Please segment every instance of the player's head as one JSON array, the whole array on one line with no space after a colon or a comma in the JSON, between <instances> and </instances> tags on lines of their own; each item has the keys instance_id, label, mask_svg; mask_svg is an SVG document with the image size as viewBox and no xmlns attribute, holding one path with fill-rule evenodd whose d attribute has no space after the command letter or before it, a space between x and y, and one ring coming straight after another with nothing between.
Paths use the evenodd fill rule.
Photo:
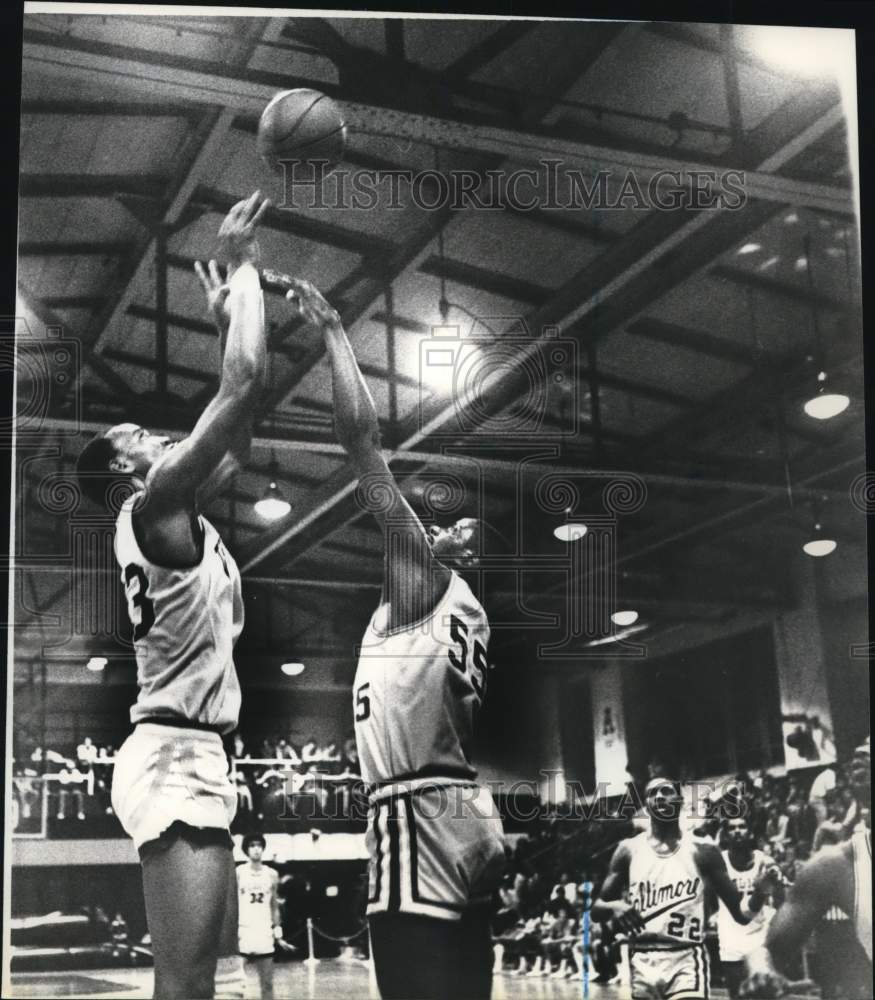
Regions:
<instances>
[{"instance_id":1,"label":"player's head","mask_svg":"<svg viewBox=\"0 0 875 1000\"><path fill-rule=\"evenodd\" d=\"M869 806L871 801L871 761L870 740L868 736L864 743L858 746L855 750L850 763L850 779L854 794L863 805Z\"/></svg>"},{"instance_id":2,"label":"player's head","mask_svg":"<svg viewBox=\"0 0 875 1000\"><path fill-rule=\"evenodd\" d=\"M459 519L448 527L432 525L427 529L430 544L434 554L440 558L454 563L459 570L471 569L480 565L481 558L487 551L491 554L507 552L509 548L508 542L501 532L487 521L471 517L465 517Z\"/></svg>"},{"instance_id":3,"label":"player's head","mask_svg":"<svg viewBox=\"0 0 875 1000\"><path fill-rule=\"evenodd\" d=\"M458 520L448 527L432 525L428 528L429 541L435 555L441 558L458 561L462 564L475 565L481 553L481 523L477 518L466 517Z\"/></svg>"},{"instance_id":4,"label":"player's head","mask_svg":"<svg viewBox=\"0 0 875 1000\"><path fill-rule=\"evenodd\" d=\"M747 819L740 816L731 818L726 820L724 825L725 837L727 846L731 848L744 849L753 845L753 837Z\"/></svg>"},{"instance_id":5,"label":"player's head","mask_svg":"<svg viewBox=\"0 0 875 1000\"><path fill-rule=\"evenodd\" d=\"M76 471L80 487L86 496L101 506L105 505L109 489L120 482L144 481L149 469L176 444L168 436L154 435L137 424L125 423L114 426L104 433L98 435L87 444L78 457Z\"/></svg>"},{"instance_id":6,"label":"player's head","mask_svg":"<svg viewBox=\"0 0 875 1000\"><path fill-rule=\"evenodd\" d=\"M650 780L645 789L645 807L651 818L663 821L679 820L683 799L680 784L665 777L658 777Z\"/></svg>"},{"instance_id":7,"label":"player's head","mask_svg":"<svg viewBox=\"0 0 875 1000\"><path fill-rule=\"evenodd\" d=\"M258 833L254 833L245 835L242 842L242 849L249 859L256 862L261 861L266 845L266 841L263 835Z\"/></svg>"}]
</instances>

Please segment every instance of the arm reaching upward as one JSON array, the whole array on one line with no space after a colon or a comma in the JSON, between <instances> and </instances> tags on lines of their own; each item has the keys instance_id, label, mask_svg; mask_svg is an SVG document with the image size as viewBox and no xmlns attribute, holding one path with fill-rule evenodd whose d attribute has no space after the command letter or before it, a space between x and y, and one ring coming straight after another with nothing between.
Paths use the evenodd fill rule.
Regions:
<instances>
[{"instance_id":1,"label":"arm reaching upward","mask_svg":"<svg viewBox=\"0 0 875 1000\"><path fill-rule=\"evenodd\" d=\"M449 583L451 572L434 558L423 525L402 494L380 448L379 423L374 403L360 370L338 314L309 282L293 279L287 298L297 305L302 316L322 330L332 370L335 430L339 441L349 456L359 478L362 493L376 501L369 508L383 528L385 547L383 600L389 603L389 629L399 628L425 617L433 610Z\"/></svg>"},{"instance_id":2,"label":"arm reaching upward","mask_svg":"<svg viewBox=\"0 0 875 1000\"><path fill-rule=\"evenodd\" d=\"M259 191L234 206L223 223L220 238L228 249L233 272L222 308L227 308L229 326L219 390L198 421L190 436L172 450L150 470L146 483L153 516L164 511L173 512L193 509L197 491L215 471L237 436L241 424L248 420L263 383L266 354L263 303L259 277L254 265L258 255L253 230L267 206L267 201L259 203Z\"/></svg>"}]
</instances>

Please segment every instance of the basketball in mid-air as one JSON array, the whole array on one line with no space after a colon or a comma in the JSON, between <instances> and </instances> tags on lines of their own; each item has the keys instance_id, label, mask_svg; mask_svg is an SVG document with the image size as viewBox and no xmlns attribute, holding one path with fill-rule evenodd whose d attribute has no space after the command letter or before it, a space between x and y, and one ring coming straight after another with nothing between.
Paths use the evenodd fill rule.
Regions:
<instances>
[{"instance_id":1,"label":"basketball in mid-air","mask_svg":"<svg viewBox=\"0 0 875 1000\"><path fill-rule=\"evenodd\" d=\"M326 172L334 167L342 159L346 143L347 127L343 111L334 100L317 90L299 88L277 93L264 109L259 122L257 137L257 146L260 157L275 171L282 171L281 162L313 164L322 163Z\"/></svg>"}]
</instances>

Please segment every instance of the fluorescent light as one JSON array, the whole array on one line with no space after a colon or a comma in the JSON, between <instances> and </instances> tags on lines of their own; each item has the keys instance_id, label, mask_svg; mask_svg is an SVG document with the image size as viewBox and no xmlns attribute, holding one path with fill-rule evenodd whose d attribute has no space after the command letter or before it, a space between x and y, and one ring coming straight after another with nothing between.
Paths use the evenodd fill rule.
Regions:
<instances>
[{"instance_id":1,"label":"fluorescent light","mask_svg":"<svg viewBox=\"0 0 875 1000\"><path fill-rule=\"evenodd\" d=\"M810 556L815 557L822 557L830 554L837 548L837 543L835 540L826 538L817 538L806 542L803 546L804 552Z\"/></svg>"},{"instance_id":2,"label":"fluorescent light","mask_svg":"<svg viewBox=\"0 0 875 1000\"><path fill-rule=\"evenodd\" d=\"M106 657L91 657L86 664L86 668L91 671L96 672L103 671L106 666L108 661Z\"/></svg>"},{"instance_id":3,"label":"fluorescent light","mask_svg":"<svg viewBox=\"0 0 875 1000\"><path fill-rule=\"evenodd\" d=\"M554 536L559 540L565 542L577 541L585 536L588 530L585 524L577 522L570 522L561 524L554 529Z\"/></svg>"},{"instance_id":4,"label":"fluorescent light","mask_svg":"<svg viewBox=\"0 0 875 1000\"><path fill-rule=\"evenodd\" d=\"M806 414L815 419L824 420L834 417L843 412L849 406L850 400L848 396L840 393L826 393L820 392L804 403L804 410Z\"/></svg>"},{"instance_id":5,"label":"fluorescent light","mask_svg":"<svg viewBox=\"0 0 875 1000\"><path fill-rule=\"evenodd\" d=\"M633 610L632 610L614 612L611 616L611 620L617 625L622 626L633 626L638 619L638 612Z\"/></svg>"},{"instance_id":6,"label":"fluorescent light","mask_svg":"<svg viewBox=\"0 0 875 1000\"><path fill-rule=\"evenodd\" d=\"M281 664L281 671L288 676L296 676L301 674L305 669L305 664L298 662L289 662Z\"/></svg>"},{"instance_id":7,"label":"fluorescent light","mask_svg":"<svg viewBox=\"0 0 875 1000\"><path fill-rule=\"evenodd\" d=\"M761 244L753 242L750 242L743 245L737 252L738 255L745 255L757 252L761 249Z\"/></svg>"}]
</instances>

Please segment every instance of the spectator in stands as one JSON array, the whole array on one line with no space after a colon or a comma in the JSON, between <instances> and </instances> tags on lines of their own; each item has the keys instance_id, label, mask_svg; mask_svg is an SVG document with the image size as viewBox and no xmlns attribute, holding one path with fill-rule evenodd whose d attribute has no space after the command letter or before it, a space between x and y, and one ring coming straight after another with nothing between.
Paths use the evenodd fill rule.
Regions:
<instances>
[{"instance_id":1,"label":"spectator in stands","mask_svg":"<svg viewBox=\"0 0 875 1000\"><path fill-rule=\"evenodd\" d=\"M86 770L90 768L94 763L97 757L98 751L91 738L92 737L86 736L77 748L76 754L79 764Z\"/></svg>"},{"instance_id":2,"label":"spectator in stands","mask_svg":"<svg viewBox=\"0 0 875 1000\"><path fill-rule=\"evenodd\" d=\"M815 852L825 845L839 843L844 837L844 827L843 822L846 810L838 793L834 788L825 793L824 800L826 815L817 828L811 850Z\"/></svg>"},{"instance_id":3,"label":"spectator in stands","mask_svg":"<svg viewBox=\"0 0 875 1000\"><path fill-rule=\"evenodd\" d=\"M75 801L77 819L81 821L85 819L85 795L84 788L80 787L85 783L86 777L78 768L72 760L67 760L58 775L59 788L57 820L64 820L67 813L67 807L71 798Z\"/></svg>"},{"instance_id":4,"label":"spectator in stands","mask_svg":"<svg viewBox=\"0 0 875 1000\"><path fill-rule=\"evenodd\" d=\"M361 772L356 743L354 736L349 736L344 742L342 755L341 757L342 773L353 775L360 775Z\"/></svg>"},{"instance_id":5,"label":"spectator in stands","mask_svg":"<svg viewBox=\"0 0 875 1000\"><path fill-rule=\"evenodd\" d=\"M765 835L771 846L781 848L786 841L789 819L785 812L781 811L776 803L769 807L767 820L765 830Z\"/></svg>"},{"instance_id":6,"label":"spectator in stands","mask_svg":"<svg viewBox=\"0 0 875 1000\"><path fill-rule=\"evenodd\" d=\"M563 898L554 901L552 916L545 924L541 945L541 956L543 964L538 973L543 976L552 975L556 978L564 978L577 972L576 964L572 952L572 946L577 940L577 926L571 905ZM530 975L538 974L533 970ZM554 963L559 965L554 969Z\"/></svg>"},{"instance_id":7,"label":"spectator in stands","mask_svg":"<svg viewBox=\"0 0 875 1000\"><path fill-rule=\"evenodd\" d=\"M310 765L317 762L320 758L319 749L314 738L310 736L303 745L301 752L301 760L306 765Z\"/></svg>"}]
</instances>

